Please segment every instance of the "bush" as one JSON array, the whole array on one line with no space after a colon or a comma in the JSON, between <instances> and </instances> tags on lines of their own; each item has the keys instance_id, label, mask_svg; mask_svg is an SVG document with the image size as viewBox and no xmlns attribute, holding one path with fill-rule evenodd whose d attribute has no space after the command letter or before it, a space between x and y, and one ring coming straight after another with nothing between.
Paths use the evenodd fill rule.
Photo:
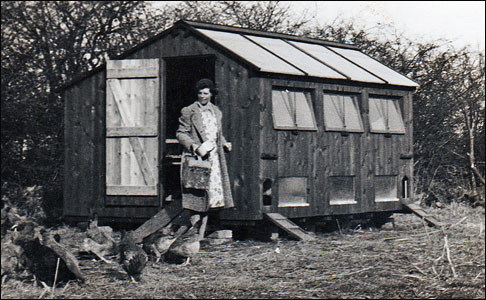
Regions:
<instances>
[{"instance_id":1,"label":"bush","mask_svg":"<svg viewBox=\"0 0 486 300\"><path fill-rule=\"evenodd\" d=\"M45 212L43 193L43 187L36 185L28 187L23 187L5 182L2 184L2 226L3 228L5 214L3 212L9 210L13 210L19 216L28 218L39 224L43 224L47 221L47 216Z\"/></svg>"}]
</instances>

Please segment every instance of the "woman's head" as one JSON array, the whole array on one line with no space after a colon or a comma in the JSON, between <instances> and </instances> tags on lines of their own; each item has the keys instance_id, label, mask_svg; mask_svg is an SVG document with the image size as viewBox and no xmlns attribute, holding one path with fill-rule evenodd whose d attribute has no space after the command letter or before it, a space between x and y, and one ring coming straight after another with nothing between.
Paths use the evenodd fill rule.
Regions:
<instances>
[{"instance_id":1,"label":"woman's head","mask_svg":"<svg viewBox=\"0 0 486 300\"><path fill-rule=\"evenodd\" d=\"M199 102L204 105L208 103L211 99L211 97L217 95L218 91L217 90L214 86L214 83L209 79L200 79L196 84L196 91L198 99Z\"/></svg>"}]
</instances>

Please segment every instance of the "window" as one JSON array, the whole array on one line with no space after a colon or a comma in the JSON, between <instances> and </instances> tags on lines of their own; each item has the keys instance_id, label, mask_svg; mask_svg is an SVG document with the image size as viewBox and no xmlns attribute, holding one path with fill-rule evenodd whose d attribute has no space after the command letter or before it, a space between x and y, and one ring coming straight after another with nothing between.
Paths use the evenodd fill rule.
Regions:
<instances>
[{"instance_id":1,"label":"window","mask_svg":"<svg viewBox=\"0 0 486 300\"><path fill-rule=\"evenodd\" d=\"M355 185L353 176L330 176L329 179L329 195L330 205L340 205L357 204L357 201L355 199Z\"/></svg>"},{"instance_id":2,"label":"window","mask_svg":"<svg viewBox=\"0 0 486 300\"><path fill-rule=\"evenodd\" d=\"M274 129L305 130L317 130L315 119L312 107L311 94L310 92L300 91L291 91L287 89L274 89L272 92L272 110L274 125Z\"/></svg>"},{"instance_id":3,"label":"window","mask_svg":"<svg viewBox=\"0 0 486 300\"><path fill-rule=\"evenodd\" d=\"M403 121L398 104L398 100L390 99L379 98L375 98L369 97L369 112L371 132L378 133L394 133L403 134L405 133L405 129Z\"/></svg>"},{"instance_id":4,"label":"window","mask_svg":"<svg viewBox=\"0 0 486 300\"><path fill-rule=\"evenodd\" d=\"M374 176L375 192L375 202L381 202L398 201L397 182L397 176Z\"/></svg>"},{"instance_id":5,"label":"window","mask_svg":"<svg viewBox=\"0 0 486 300\"><path fill-rule=\"evenodd\" d=\"M324 102L324 121L326 130L331 131L363 132L363 127L362 122L357 104L357 96L353 95L329 94L325 93L323 98Z\"/></svg>"},{"instance_id":6,"label":"window","mask_svg":"<svg viewBox=\"0 0 486 300\"><path fill-rule=\"evenodd\" d=\"M307 203L307 177L278 177L278 207L288 207L309 206L309 203Z\"/></svg>"}]
</instances>

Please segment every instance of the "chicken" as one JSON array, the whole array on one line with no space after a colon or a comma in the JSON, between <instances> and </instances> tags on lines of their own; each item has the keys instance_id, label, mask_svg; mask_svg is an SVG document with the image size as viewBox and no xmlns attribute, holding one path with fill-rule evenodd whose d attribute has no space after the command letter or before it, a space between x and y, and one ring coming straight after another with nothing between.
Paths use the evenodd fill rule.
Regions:
<instances>
[{"instance_id":1,"label":"chicken","mask_svg":"<svg viewBox=\"0 0 486 300\"><path fill-rule=\"evenodd\" d=\"M169 230L164 230L153 235L144 240L144 249L149 253L155 257L155 262L158 263L162 257L169 249L172 244L187 230L188 226L181 226L175 233Z\"/></svg>"},{"instance_id":2,"label":"chicken","mask_svg":"<svg viewBox=\"0 0 486 300\"><path fill-rule=\"evenodd\" d=\"M87 237L95 241L96 243L101 244L110 244L108 243L114 244L115 242L114 238L112 236L113 231L111 227L107 226L98 226L98 218L96 213L94 213L92 218L90 220L87 231L86 230Z\"/></svg>"},{"instance_id":3,"label":"chicken","mask_svg":"<svg viewBox=\"0 0 486 300\"><path fill-rule=\"evenodd\" d=\"M187 259L182 265L187 265L190 261L191 257L192 257L198 253L200 249L200 241L201 239L196 224L194 224L185 234L181 236L173 242L169 249L167 253L169 257L169 260L174 260Z\"/></svg>"},{"instance_id":4,"label":"chicken","mask_svg":"<svg viewBox=\"0 0 486 300\"><path fill-rule=\"evenodd\" d=\"M98 226L98 220L95 212L90 220L90 222L86 231L87 238L83 239L82 249L87 252L90 252L94 254L99 258L106 263L111 263L111 261L105 258L106 255L113 254L113 248L115 244L115 241L112 235L113 230L108 226Z\"/></svg>"},{"instance_id":5,"label":"chicken","mask_svg":"<svg viewBox=\"0 0 486 300\"><path fill-rule=\"evenodd\" d=\"M97 257L106 263L111 264L112 262L104 257L105 256L111 254L111 249L113 245L112 243L104 244L100 244L89 238L85 238L81 247L82 250L88 252L95 254Z\"/></svg>"},{"instance_id":6,"label":"chicken","mask_svg":"<svg viewBox=\"0 0 486 300\"><path fill-rule=\"evenodd\" d=\"M145 241L144 240L143 248L150 257L155 257L155 262L158 263L163 255L165 254L170 246L176 239L173 234L163 235L158 234Z\"/></svg>"},{"instance_id":7,"label":"chicken","mask_svg":"<svg viewBox=\"0 0 486 300\"><path fill-rule=\"evenodd\" d=\"M132 232L127 232L123 237L119 245L120 257L120 262L123 268L127 273L132 281L140 281L142 272L145 267L148 260L147 255L143 249L136 244L132 236Z\"/></svg>"}]
</instances>

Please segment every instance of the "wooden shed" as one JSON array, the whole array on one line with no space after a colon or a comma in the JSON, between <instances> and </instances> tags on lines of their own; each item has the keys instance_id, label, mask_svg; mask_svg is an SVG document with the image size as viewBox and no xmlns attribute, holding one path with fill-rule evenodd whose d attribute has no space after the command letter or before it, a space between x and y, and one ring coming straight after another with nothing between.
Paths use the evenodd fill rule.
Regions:
<instances>
[{"instance_id":1,"label":"wooden shed","mask_svg":"<svg viewBox=\"0 0 486 300\"><path fill-rule=\"evenodd\" d=\"M66 86L62 92L65 105L65 150L64 217L73 220L84 220L95 210L101 220L140 222L150 218L171 201L180 201L180 155L182 150L175 137L180 110L197 99L193 86L200 78L211 78L220 91L215 101L223 113L223 129L226 139L233 143L233 152L226 153L235 207L219 213L219 220L240 224L251 223L263 219L265 213L279 213L288 218L319 218L339 215L389 213L403 210L401 201L410 202L413 198L412 94L418 85L413 81L366 55L355 46L295 36L189 21L179 21L172 27L121 55L108 61L105 65Z\"/></svg>"}]
</instances>

